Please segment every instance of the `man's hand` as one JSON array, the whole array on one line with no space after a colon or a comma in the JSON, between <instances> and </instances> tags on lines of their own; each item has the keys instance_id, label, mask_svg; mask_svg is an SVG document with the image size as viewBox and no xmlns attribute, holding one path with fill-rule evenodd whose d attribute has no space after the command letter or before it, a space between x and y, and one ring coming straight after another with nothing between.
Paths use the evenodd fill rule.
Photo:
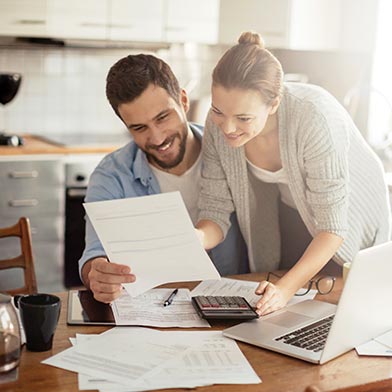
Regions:
<instances>
[{"instance_id":1,"label":"man's hand","mask_svg":"<svg viewBox=\"0 0 392 392\"><path fill-rule=\"evenodd\" d=\"M267 281L262 281L257 288L255 292L256 294L261 295L262 293L263 297L256 303L256 312L261 316L273 312L282 308L285 306L290 298L290 296L285 293L279 286Z\"/></svg>"},{"instance_id":2,"label":"man's hand","mask_svg":"<svg viewBox=\"0 0 392 392\"><path fill-rule=\"evenodd\" d=\"M121 295L122 285L124 283L133 283L136 279L135 275L131 274L131 270L129 266L114 263L110 263L107 259L103 257L92 259L85 263L82 269L82 274L83 280L88 288L92 291L95 299L100 302L109 303L113 301Z\"/></svg>"}]
</instances>

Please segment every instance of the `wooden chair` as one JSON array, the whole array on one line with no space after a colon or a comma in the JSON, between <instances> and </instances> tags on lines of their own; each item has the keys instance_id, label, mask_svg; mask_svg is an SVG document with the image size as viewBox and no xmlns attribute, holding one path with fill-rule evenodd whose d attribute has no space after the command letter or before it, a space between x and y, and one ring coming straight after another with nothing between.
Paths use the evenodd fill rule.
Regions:
<instances>
[{"instance_id":1,"label":"wooden chair","mask_svg":"<svg viewBox=\"0 0 392 392\"><path fill-rule=\"evenodd\" d=\"M7 290L7 293L11 295L20 294L32 294L37 292L37 284L36 280L32 250L32 245L30 227L29 218L22 217L14 226L4 228L0 228L0 238L9 237L19 237L21 246L21 255L14 258L0 260L0 273L1 275L1 270L13 268L24 268L24 277L25 285L20 288Z\"/></svg>"}]
</instances>

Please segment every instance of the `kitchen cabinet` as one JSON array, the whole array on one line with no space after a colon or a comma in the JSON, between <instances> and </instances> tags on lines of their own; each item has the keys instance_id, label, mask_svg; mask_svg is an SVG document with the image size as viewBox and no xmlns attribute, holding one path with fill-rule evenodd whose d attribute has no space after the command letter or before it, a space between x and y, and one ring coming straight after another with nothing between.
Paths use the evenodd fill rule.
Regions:
<instances>
[{"instance_id":1,"label":"kitchen cabinet","mask_svg":"<svg viewBox=\"0 0 392 392\"><path fill-rule=\"evenodd\" d=\"M172 0L167 0L167 5L164 38L166 42L193 42L209 44L214 44L218 42L219 8L220 0L202 0L194 1Z\"/></svg>"},{"instance_id":2,"label":"kitchen cabinet","mask_svg":"<svg viewBox=\"0 0 392 392\"><path fill-rule=\"evenodd\" d=\"M194 0L190 1L176 0L145 0L141 2L137 0L86 0L81 2L77 0L62 1L64 0L0 0L0 35L34 37L44 37L68 40L84 40L88 46L88 40L144 42L193 42L211 44L217 43L218 35L219 11L219 0Z\"/></svg>"},{"instance_id":3,"label":"kitchen cabinet","mask_svg":"<svg viewBox=\"0 0 392 392\"><path fill-rule=\"evenodd\" d=\"M54 38L67 39L106 39L107 29L107 22L108 6L106 1L86 0L81 1L77 0L49 0L47 3L46 15L47 13L47 36Z\"/></svg>"},{"instance_id":4,"label":"kitchen cabinet","mask_svg":"<svg viewBox=\"0 0 392 392\"><path fill-rule=\"evenodd\" d=\"M22 215L30 218L36 275L39 289L47 291L62 289L63 272L64 210L64 196L65 181L64 166L62 158L38 156L34 159L31 155L28 159L21 157L3 157L0 163L0 217L1 227L15 224ZM22 276L21 271L16 270L2 271L0 286L0 291L16 286L22 282ZM18 239L12 239L0 245L0 258L16 257L20 252L20 246Z\"/></svg>"},{"instance_id":5,"label":"kitchen cabinet","mask_svg":"<svg viewBox=\"0 0 392 392\"><path fill-rule=\"evenodd\" d=\"M26 37L45 37L47 33L46 0L0 0L0 35Z\"/></svg>"},{"instance_id":6,"label":"kitchen cabinet","mask_svg":"<svg viewBox=\"0 0 392 392\"><path fill-rule=\"evenodd\" d=\"M219 39L220 43L234 45L242 31L255 31L260 33L264 40L267 48L279 48L303 50L333 50L339 48L341 27L341 10L342 4L341 0L243 0L239 2L235 0L225 0L220 2L220 16Z\"/></svg>"},{"instance_id":7,"label":"kitchen cabinet","mask_svg":"<svg viewBox=\"0 0 392 392\"><path fill-rule=\"evenodd\" d=\"M163 41L163 20L164 4L163 0L146 0L142 1L136 0L110 0L108 7L108 40L128 41L159 42Z\"/></svg>"}]
</instances>

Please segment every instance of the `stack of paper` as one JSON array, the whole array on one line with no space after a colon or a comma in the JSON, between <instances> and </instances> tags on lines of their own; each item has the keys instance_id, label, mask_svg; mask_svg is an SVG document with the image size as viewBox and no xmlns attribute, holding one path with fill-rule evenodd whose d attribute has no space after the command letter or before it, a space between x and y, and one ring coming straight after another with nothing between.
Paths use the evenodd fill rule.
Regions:
<instances>
[{"instance_id":1,"label":"stack of paper","mask_svg":"<svg viewBox=\"0 0 392 392\"><path fill-rule=\"evenodd\" d=\"M262 382L245 358L234 340L223 337L220 331L198 332L160 331L135 327L123 327L112 329L100 335L78 335L72 342L76 345L42 362L43 363L79 373L79 390L98 389L102 391L140 391L167 388L188 388L216 384L256 384Z\"/></svg>"}]
</instances>

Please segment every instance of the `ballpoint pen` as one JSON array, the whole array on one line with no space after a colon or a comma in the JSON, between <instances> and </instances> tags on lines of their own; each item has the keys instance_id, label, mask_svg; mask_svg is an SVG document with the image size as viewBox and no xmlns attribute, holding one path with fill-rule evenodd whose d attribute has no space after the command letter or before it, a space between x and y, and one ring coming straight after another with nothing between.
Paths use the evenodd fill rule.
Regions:
<instances>
[{"instance_id":1,"label":"ballpoint pen","mask_svg":"<svg viewBox=\"0 0 392 392\"><path fill-rule=\"evenodd\" d=\"M164 302L163 305L164 307L169 306L172 302L175 296L178 292L178 289L175 289Z\"/></svg>"}]
</instances>

